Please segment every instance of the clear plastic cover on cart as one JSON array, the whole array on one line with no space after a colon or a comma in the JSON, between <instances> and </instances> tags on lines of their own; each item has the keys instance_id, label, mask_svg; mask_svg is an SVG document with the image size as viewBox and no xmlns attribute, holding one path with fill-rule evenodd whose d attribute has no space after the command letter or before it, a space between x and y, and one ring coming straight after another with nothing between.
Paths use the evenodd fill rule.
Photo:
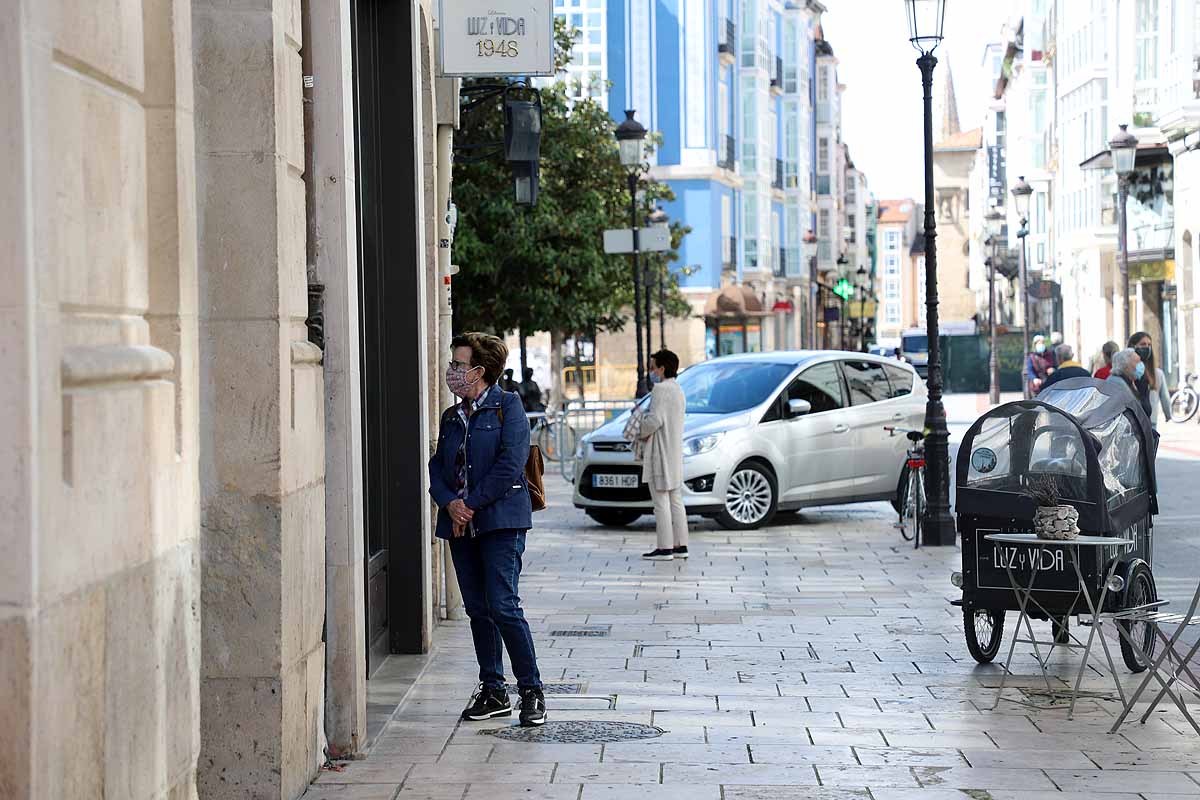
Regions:
<instances>
[{"instance_id":1,"label":"clear plastic cover on cart","mask_svg":"<svg viewBox=\"0 0 1200 800\"><path fill-rule=\"evenodd\" d=\"M1113 384L1081 378L1063 381L1038 395L1035 401L1009 403L992 410L979 419L963 443L969 451L965 480L960 472L960 486L971 489L1028 494L1032 487L1052 481L1063 501L1101 502L1110 509L1120 506L1130 497L1154 490L1153 461L1156 439L1131 392ZM1089 482L1089 466L1094 480Z\"/></svg>"}]
</instances>

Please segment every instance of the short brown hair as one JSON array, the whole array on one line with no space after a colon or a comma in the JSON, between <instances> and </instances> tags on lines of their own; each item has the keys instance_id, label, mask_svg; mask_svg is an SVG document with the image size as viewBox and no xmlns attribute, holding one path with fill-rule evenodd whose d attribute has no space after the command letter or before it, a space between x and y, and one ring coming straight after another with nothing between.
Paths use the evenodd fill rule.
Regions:
<instances>
[{"instance_id":1,"label":"short brown hair","mask_svg":"<svg viewBox=\"0 0 1200 800\"><path fill-rule=\"evenodd\" d=\"M482 367L484 371L484 380L489 384L494 384L504 371L509 351L503 340L496 336L480 332L467 332L454 337L451 342L451 350L460 347L468 347L472 350L471 365Z\"/></svg>"}]
</instances>

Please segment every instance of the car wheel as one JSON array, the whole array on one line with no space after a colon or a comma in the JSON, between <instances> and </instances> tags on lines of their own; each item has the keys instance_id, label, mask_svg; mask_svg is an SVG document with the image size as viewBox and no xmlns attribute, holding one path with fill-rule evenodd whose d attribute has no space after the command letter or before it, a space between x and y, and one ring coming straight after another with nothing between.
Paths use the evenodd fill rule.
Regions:
<instances>
[{"instance_id":1,"label":"car wheel","mask_svg":"<svg viewBox=\"0 0 1200 800\"><path fill-rule=\"evenodd\" d=\"M585 510L586 515L601 525L607 527L624 527L634 522L642 516L640 512L632 510L599 508Z\"/></svg>"},{"instance_id":2,"label":"car wheel","mask_svg":"<svg viewBox=\"0 0 1200 800\"><path fill-rule=\"evenodd\" d=\"M736 468L730 478L726 488L725 507L718 516L718 520L725 529L740 530L755 529L769 522L777 511L777 485L775 479L766 468L756 462L748 462Z\"/></svg>"}]
</instances>

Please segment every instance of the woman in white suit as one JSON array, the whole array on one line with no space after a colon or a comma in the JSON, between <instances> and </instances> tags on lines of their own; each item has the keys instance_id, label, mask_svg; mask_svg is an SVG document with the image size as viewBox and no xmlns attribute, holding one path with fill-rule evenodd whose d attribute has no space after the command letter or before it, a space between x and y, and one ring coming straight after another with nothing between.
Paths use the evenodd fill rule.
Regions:
<instances>
[{"instance_id":1,"label":"woman in white suit","mask_svg":"<svg viewBox=\"0 0 1200 800\"><path fill-rule=\"evenodd\" d=\"M642 557L653 560L669 560L688 557L688 531L686 513L682 499L683 454L682 449L684 420L686 412L686 398L676 379L679 363L678 355L664 348L651 356L649 378L653 385L648 408L644 413L641 425L641 438L643 442L643 476L650 489L655 511L657 538L656 548Z\"/></svg>"}]
</instances>

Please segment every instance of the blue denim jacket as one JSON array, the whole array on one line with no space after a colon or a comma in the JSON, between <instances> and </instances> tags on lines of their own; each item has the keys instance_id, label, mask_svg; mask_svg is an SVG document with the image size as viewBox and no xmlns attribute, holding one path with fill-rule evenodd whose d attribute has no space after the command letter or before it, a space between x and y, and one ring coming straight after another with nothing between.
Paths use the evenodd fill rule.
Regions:
<instances>
[{"instance_id":1,"label":"blue denim jacket","mask_svg":"<svg viewBox=\"0 0 1200 800\"><path fill-rule=\"evenodd\" d=\"M464 427L457 405L447 409L441 417L437 448L429 463L430 494L439 507L436 532L437 538L452 538L453 523L445 508L459 496L456 489L455 458L466 436L467 494L463 501L475 512L472 524L477 535L497 530L527 530L532 527L531 502L523 470L529 455L530 431L524 407L518 395L493 387Z\"/></svg>"}]
</instances>

